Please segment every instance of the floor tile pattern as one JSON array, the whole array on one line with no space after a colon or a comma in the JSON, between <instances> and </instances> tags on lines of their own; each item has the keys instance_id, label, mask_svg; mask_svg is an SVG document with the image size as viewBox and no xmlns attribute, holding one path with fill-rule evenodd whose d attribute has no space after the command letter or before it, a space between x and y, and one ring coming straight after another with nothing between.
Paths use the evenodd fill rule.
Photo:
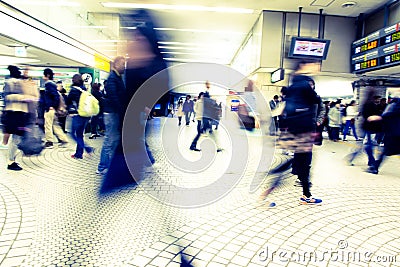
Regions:
<instances>
[{"instance_id":1,"label":"floor tile pattern","mask_svg":"<svg viewBox=\"0 0 400 267\"><path fill-rule=\"evenodd\" d=\"M18 156L17 160L25 170L18 172L0 171L0 266L179 266L182 256L196 266L400 266L400 243L399 234L400 190L399 157L391 157L383 165L379 175L368 174L362 171L365 166L366 159L363 155L355 161L355 166L346 166L342 160L346 153L355 147L356 142L336 143L325 141L323 146L315 148L312 168L313 194L323 199L323 205L311 207L298 204L297 200L301 193L300 188L293 186L295 177L289 173L285 175L284 183L264 202L259 199L260 192L268 186L268 177L254 195L248 191L255 174L264 174L270 165L257 169L260 158L260 145L268 145L273 167L286 162L291 157L273 149L274 138L256 133L237 132L247 138L249 144L246 169L232 172L232 178L239 172L242 176L238 183L222 198L208 205L188 208L166 205L152 196L155 191L171 198L180 198L179 192L171 190L170 184L188 187L206 186L213 183L227 168L227 163L240 156L231 151L226 136L229 126L220 132L217 146L203 138L204 142L198 145L204 150L200 153L187 150L196 130L194 125L177 128L177 118L151 120L155 130L149 133L148 141L157 162L152 168L146 169L145 177L139 186L128 188L100 199L96 193L102 179L95 172L99 157L102 139L88 140L96 149L94 155L80 160L71 159L74 147L47 149L40 156L30 157ZM195 162L203 157L210 162L206 169L190 174L173 157L181 154ZM161 129L165 129L167 141L180 133L177 147L160 138ZM209 160L205 152L218 146L225 149L222 153L213 153ZM0 164L6 167L6 151L0 151ZM275 207L269 207L271 202L277 203ZM259 142L267 137L268 143Z\"/></svg>"}]
</instances>

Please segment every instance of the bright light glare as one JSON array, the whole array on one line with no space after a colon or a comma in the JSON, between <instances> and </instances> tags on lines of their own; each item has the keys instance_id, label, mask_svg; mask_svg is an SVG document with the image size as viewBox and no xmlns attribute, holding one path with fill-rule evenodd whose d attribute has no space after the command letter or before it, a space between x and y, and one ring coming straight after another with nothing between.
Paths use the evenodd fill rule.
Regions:
<instances>
[{"instance_id":1,"label":"bright light glare","mask_svg":"<svg viewBox=\"0 0 400 267\"><path fill-rule=\"evenodd\" d=\"M76 2L64 1L50 1L32 0L23 1L21 0L17 0L12 2L14 3L13 4L31 5L36 6L47 6L51 7L60 6L79 7L80 7L80 3Z\"/></svg>"},{"instance_id":2,"label":"bright light glare","mask_svg":"<svg viewBox=\"0 0 400 267\"><path fill-rule=\"evenodd\" d=\"M151 4L129 3L105 2L100 3L105 7L116 8L139 9L167 10L186 11L214 12L230 13L251 14L255 11L251 9L240 8L224 7L212 7L193 5L178 5L156 4Z\"/></svg>"},{"instance_id":3,"label":"bright light glare","mask_svg":"<svg viewBox=\"0 0 400 267\"><path fill-rule=\"evenodd\" d=\"M3 65L23 64L24 63L35 63L40 62L40 60L28 58L15 57L9 56L0 56L0 61L2 64Z\"/></svg>"},{"instance_id":4,"label":"bright light glare","mask_svg":"<svg viewBox=\"0 0 400 267\"><path fill-rule=\"evenodd\" d=\"M207 30L197 29L171 28L154 28L155 30L162 31L174 31L189 32L204 33L208 33L225 34L233 34L246 35L247 33L240 32L222 31Z\"/></svg>"},{"instance_id":5,"label":"bright light glare","mask_svg":"<svg viewBox=\"0 0 400 267\"><path fill-rule=\"evenodd\" d=\"M164 58L164 60L169 61L186 62L199 62L212 63L225 64L229 64L220 60L202 59L197 59L173 58Z\"/></svg>"}]
</instances>

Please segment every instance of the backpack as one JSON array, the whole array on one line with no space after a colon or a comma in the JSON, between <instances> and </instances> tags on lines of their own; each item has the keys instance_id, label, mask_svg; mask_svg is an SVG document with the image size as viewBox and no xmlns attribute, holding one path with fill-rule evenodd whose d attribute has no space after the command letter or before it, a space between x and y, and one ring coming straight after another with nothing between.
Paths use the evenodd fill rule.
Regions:
<instances>
[{"instance_id":1,"label":"backpack","mask_svg":"<svg viewBox=\"0 0 400 267\"><path fill-rule=\"evenodd\" d=\"M63 95L59 92L58 91L59 97L59 103L58 107L56 111L56 115L59 117L66 117L68 114L67 108Z\"/></svg>"},{"instance_id":2,"label":"backpack","mask_svg":"<svg viewBox=\"0 0 400 267\"><path fill-rule=\"evenodd\" d=\"M80 91L81 91L81 93L78 106L78 115L82 116L83 117L90 117L95 116L99 113L100 109L99 103L97 99L91 94L87 91L81 89L81 88L74 86L74 88Z\"/></svg>"},{"instance_id":3,"label":"backpack","mask_svg":"<svg viewBox=\"0 0 400 267\"><path fill-rule=\"evenodd\" d=\"M18 145L18 149L20 149L23 153L26 156L39 155L42 151L44 148L44 144L42 143L42 139L43 135L38 127L34 127L31 129L27 130L21 139L20 143Z\"/></svg>"}]
</instances>

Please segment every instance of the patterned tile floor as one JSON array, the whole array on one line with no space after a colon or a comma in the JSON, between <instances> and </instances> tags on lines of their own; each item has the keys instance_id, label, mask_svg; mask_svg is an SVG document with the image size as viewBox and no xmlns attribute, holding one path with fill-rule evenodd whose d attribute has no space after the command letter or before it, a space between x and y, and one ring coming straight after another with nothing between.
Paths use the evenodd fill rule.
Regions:
<instances>
[{"instance_id":1,"label":"patterned tile floor","mask_svg":"<svg viewBox=\"0 0 400 267\"><path fill-rule=\"evenodd\" d=\"M16 172L6 170L6 150L0 151L0 166L5 166L0 173L0 266L180 266L181 255L194 266L400 266L400 193L399 157L391 157L384 164L378 175L362 172L367 158L362 155L352 167L346 166L342 159L357 144L353 141L333 143L325 140L323 147L315 147L312 171L313 193L325 202L320 206L304 206L297 203L301 190L293 186L296 178L287 172L283 184L264 202L259 200L260 192L265 189L271 177L263 177L269 167L286 161L290 158L273 149L274 138L237 130L226 121L218 131L218 146L224 148L223 153L215 153L215 147L206 137L201 145L202 153L187 150L196 130L194 125L177 128L177 118L150 120L154 127L147 139L158 163L145 171L145 178L137 188L126 188L100 199L97 193L102 177L95 175L100 149L96 150L95 155L80 161L69 158L74 147L45 150L40 156L28 157L18 156L17 160L25 170ZM256 176L264 178L260 188L252 194L249 189ZM190 200L183 197L185 189L211 188L192 195ZM222 177L236 181L230 188L217 183ZM102 138L88 141L97 148L101 148ZM191 207L182 207L178 203L186 203L196 199ZM239 144L240 151L232 147L239 140L246 140ZM209 198L219 194L224 196L218 199ZM269 202L276 202L276 207L270 207ZM227 138L234 135L240 139Z\"/></svg>"}]
</instances>

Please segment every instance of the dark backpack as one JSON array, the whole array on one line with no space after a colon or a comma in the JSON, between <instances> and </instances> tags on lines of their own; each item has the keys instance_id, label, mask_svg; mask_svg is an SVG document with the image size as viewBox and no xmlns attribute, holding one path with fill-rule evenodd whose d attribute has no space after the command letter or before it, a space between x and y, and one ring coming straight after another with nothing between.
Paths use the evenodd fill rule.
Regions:
<instances>
[{"instance_id":1,"label":"dark backpack","mask_svg":"<svg viewBox=\"0 0 400 267\"><path fill-rule=\"evenodd\" d=\"M18 145L18 149L20 149L23 153L26 156L39 155L42 151L44 148L44 146L42 142L42 135L41 130L37 127L33 127L33 128L26 131L22 138L20 143Z\"/></svg>"},{"instance_id":2,"label":"dark backpack","mask_svg":"<svg viewBox=\"0 0 400 267\"><path fill-rule=\"evenodd\" d=\"M69 114L68 113L67 107L63 96L60 92L58 92L59 96L59 103L58 107L56 111L56 115L59 117L65 117Z\"/></svg>"}]
</instances>

